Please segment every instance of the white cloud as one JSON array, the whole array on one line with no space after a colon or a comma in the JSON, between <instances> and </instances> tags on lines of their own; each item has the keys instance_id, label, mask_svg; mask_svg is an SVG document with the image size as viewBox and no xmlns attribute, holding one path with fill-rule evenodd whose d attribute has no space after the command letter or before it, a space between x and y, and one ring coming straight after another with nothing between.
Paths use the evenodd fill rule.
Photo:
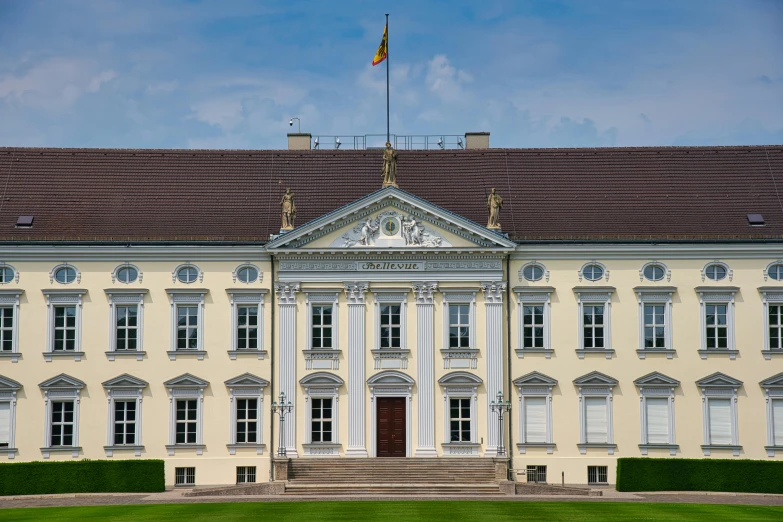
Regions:
<instances>
[{"instance_id":1,"label":"white cloud","mask_svg":"<svg viewBox=\"0 0 783 522\"><path fill-rule=\"evenodd\" d=\"M428 89L439 97L445 102L452 102L461 100L464 96L464 85L473 81L473 76L463 70L460 70L454 67L445 55L436 55L433 59L428 62L426 77L426 85Z\"/></svg>"},{"instance_id":2,"label":"white cloud","mask_svg":"<svg viewBox=\"0 0 783 522\"><path fill-rule=\"evenodd\" d=\"M93 93L98 92L103 84L108 82L112 80L118 76L114 71L110 70L106 70L93 77L90 81L87 87L87 91Z\"/></svg>"}]
</instances>

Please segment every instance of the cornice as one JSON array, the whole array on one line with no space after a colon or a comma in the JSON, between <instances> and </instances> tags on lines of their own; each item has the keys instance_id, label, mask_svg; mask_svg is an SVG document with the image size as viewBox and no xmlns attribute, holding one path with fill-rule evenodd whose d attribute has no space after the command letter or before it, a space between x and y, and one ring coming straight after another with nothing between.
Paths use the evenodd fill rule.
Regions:
<instances>
[{"instance_id":1,"label":"cornice","mask_svg":"<svg viewBox=\"0 0 783 522\"><path fill-rule=\"evenodd\" d=\"M769 259L779 259L782 246L780 242L770 243L750 243L746 242L736 243L698 243L694 242L670 243L659 243L651 242L638 244L632 243L609 244L605 243L579 242L577 243L556 244L550 243L540 244L520 243L511 255L511 260L537 261L557 259L570 260L583 260L587 258L608 259L675 259L754 259L758 258Z\"/></svg>"},{"instance_id":2,"label":"cornice","mask_svg":"<svg viewBox=\"0 0 783 522\"><path fill-rule=\"evenodd\" d=\"M3 260L8 262L29 261L61 261L68 258L70 264L80 261L110 261L115 262L119 260L131 262L148 261L170 261L181 262L184 258L194 262L209 261L224 261L247 262L267 261L272 258L265 250L264 245L200 245L196 244L184 245L43 245L24 245L2 244Z\"/></svg>"}]
</instances>

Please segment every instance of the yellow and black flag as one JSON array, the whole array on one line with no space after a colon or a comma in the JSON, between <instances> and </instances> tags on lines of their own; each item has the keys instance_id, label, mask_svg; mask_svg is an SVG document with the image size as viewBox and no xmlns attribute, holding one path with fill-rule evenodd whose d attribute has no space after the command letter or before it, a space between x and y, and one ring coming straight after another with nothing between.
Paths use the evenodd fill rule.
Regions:
<instances>
[{"instance_id":1,"label":"yellow and black flag","mask_svg":"<svg viewBox=\"0 0 783 522\"><path fill-rule=\"evenodd\" d=\"M384 28L383 38L381 44L380 44L372 62L373 66L377 65L387 59L387 42L388 35L387 31L388 29L388 24Z\"/></svg>"}]
</instances>

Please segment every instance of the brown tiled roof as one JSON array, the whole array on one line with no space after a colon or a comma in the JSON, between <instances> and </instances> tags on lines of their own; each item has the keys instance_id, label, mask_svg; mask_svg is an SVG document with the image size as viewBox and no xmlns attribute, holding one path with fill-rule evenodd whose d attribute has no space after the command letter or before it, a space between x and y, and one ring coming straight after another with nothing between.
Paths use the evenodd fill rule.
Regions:
<instances>
[{"instance_id":1,"label":"brown tiled roof","mask_svg":"<svg viewBox=\"0 0 783 522\"><path fill-rule=\"evenodd\" d=\"M486 224L486 194L494 186L505 200L500 219L504 230L514 240L607 240L758 239L783 238L783 154L783 146L749 146L741 147L673 147L573 149L498 149L455 151L399 151L398 182L401 188L480 224ZM381 151L271 151L70 149L0 148L0 241L264 241L280 230L279 200L287 186L296 193L299 225L380 189ZM762 213L766 226L749 227L747 213ZM18 216L35 215L33 228L15 228Z\"/></svg>"}]
</instances>

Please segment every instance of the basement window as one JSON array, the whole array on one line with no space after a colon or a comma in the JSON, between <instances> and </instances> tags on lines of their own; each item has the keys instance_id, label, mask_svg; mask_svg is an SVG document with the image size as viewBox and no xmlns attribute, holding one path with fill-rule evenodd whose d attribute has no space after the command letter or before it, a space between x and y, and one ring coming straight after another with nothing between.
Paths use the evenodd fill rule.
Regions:
<instances>
[{"instance_id":1,"label":"basement window","mask_svg":"<svg viewBox=\"0 0 783 522\"><path fill-rule=\"evenodd\" d=\"M16 228L31 228L34 220L34 216L19 216L16 223Z\"/></svg>"},{"instance_id":2,"label":"basement window","mask_svg":"<svg viewBox=\"0 0 783 522\"><path fill-rule=\"evenodd\" d=\"M764 219L762 215L758 213L750 213L746 215L750 226L758 227L766 225Z\"/></svg>"},{"instance_id":3,"label":"basement window","mask_svg":"<svg viewBox=\"0 0 783 522\"><path fill-rule=\"evenodd\" d=\"M608 470L608 466L588 466L588 484L608 484L608 479L607 474Z\"/></svg>"},{"instance_id":4,"label":"basement window","mask_svg":"<svg viewBox=\"0 0 783 522\"><path fill-rule=\"evenodd\" d=\"M191 486L195 485L195 467L176 467L175 470L175 486Z\"/></svg>"}]
</instances>

